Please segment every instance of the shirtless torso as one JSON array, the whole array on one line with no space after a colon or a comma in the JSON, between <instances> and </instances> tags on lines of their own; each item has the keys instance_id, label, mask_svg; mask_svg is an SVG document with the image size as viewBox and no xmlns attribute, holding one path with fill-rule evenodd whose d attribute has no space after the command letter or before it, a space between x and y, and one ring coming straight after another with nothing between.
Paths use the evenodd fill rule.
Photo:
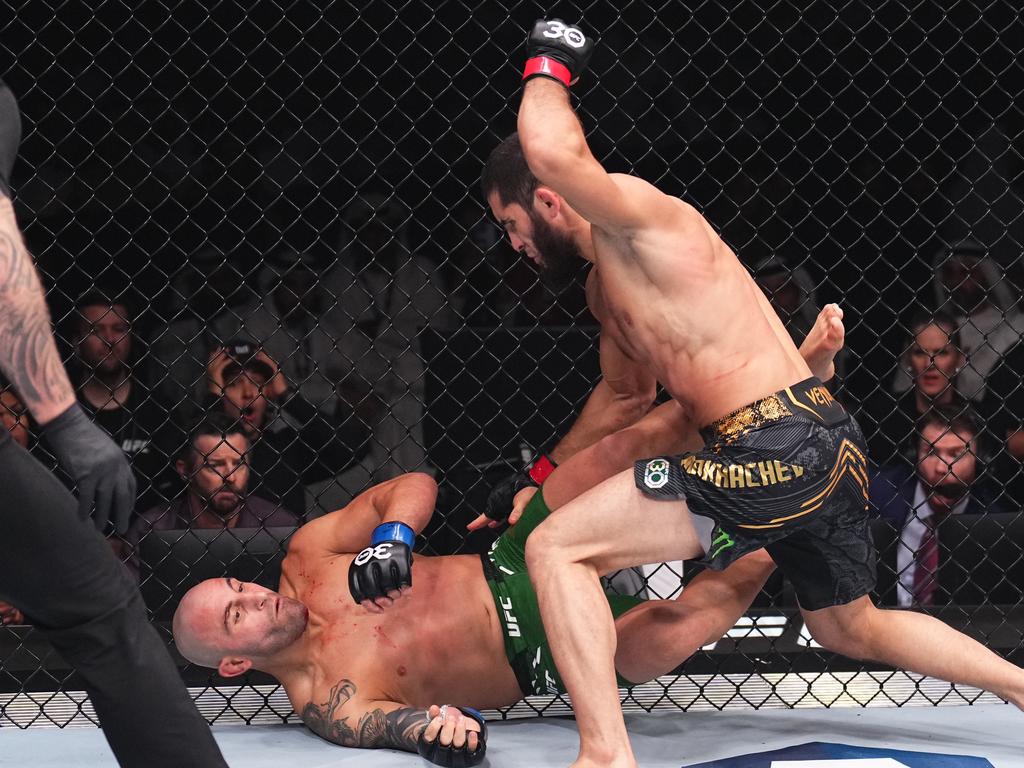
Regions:
<instances>
[{"instance_id":1,"label":"shirtless torso","mask_svg":"<svg viewBox=\"0 0 1024 768\"><path fill-rule=\"evenodd\" d=\"M303 602L310 611L305 639L308 667L283 674L280 679L296 712L312 714L317 707L330 700L339 683L349 686L357 701L388 701L404 703L422 710L434 703L463 702L482 708L505 706L522 697L507 659L493 601L485 581L480 560L477 556L416 557L413 566L414 590L410 599L399 601L384 614L369 613L351 599L346 576L354 555L326 552L299 531L283 564L279 593Z\"/></svg>"},{"instance_id":2,"label":"shirtless torso","mask_svg":"<svg viewBox=\"0 0 1024 768\"><path fill-rule=\"evenodd\" d=\"M588 301L603 327L629 355L649 369L698 425L706 424L750 402L810 376L810 369L755 282L733 253L695 209L678 199L662 197L659 203L678 209L659 219L665 226L630 234L610 235L596 227L592 228L595 265L588 286ZM649 185L630 176L612 176L626 193L633 184Z\"/></svg>"}]
</instances>

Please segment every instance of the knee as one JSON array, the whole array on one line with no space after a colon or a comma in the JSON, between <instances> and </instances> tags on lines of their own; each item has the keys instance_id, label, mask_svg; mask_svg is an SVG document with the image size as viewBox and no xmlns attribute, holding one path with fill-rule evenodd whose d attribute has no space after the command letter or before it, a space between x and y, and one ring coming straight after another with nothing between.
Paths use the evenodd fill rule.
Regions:
<instances>
[{"instance_id":1,"label":"knee","mask_svg":"<svg viewBox=\"0 0 1024 768\"><path fill-rule=\"evenodd\" d=\"M525 548L525 556L528 572L535 573L541 571L555 562L558 556L558 536L549 533L550 519L545 521L529 534Z\"/></svg>"},{"instance_id":2,"label":"knee","mask_svg":"<svg viewBox=\"0 0 1024 768\"><path fill-rule=\"evenodd\" d=\"M570 533L565 526L560 525L557 516L547 519L530 534L526 541L525 556L528 572L533 573L549 570L572 563L576 560L572 546L573 540Z\"/></svg>"}]
</instances>

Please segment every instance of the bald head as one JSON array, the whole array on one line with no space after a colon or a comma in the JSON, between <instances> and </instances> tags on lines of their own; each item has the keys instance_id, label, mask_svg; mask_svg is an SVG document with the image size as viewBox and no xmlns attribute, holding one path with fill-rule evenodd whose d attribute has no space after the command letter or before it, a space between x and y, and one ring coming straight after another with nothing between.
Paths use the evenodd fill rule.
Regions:
<instances>
[{"instance_id":1,"label":"bald head","mask_svg":"<svg viewBox=\"0 0 1024 768\"><path fill-rule=\"evenodd\" d=\"M222 579L210 579L199 584L188 591L182 599L173 617L172 631L176 647L183 656L191 662L202 666L216 668L219 664L224 650L215 633L208 630L216 619L214 601L217 591L217 581L226 589L228 585Z\"/></svg>"},{"instance_id":2,"label":"bald head","mask_svg":"<svg viewBox=\"0 0 1024 768\"><path fill-rule=\"evenodd\" d=\"M182 599L173 618L172 629L178 650L188 660L199 665L216 668L224 676L229 677L243 673L256 664L264 665L272 662L278 654L293 644L302 634L308 620L308 612L302 603L256 584L241 582L232 578L208 579L190 589Z\"/></svg>"}]
</instances>

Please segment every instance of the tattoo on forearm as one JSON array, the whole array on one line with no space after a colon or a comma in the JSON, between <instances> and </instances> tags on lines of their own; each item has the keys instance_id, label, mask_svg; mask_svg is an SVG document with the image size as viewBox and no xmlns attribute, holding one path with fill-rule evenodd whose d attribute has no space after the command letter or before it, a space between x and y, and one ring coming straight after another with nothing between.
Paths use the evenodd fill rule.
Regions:
<instances>
[{"instance_id":1,"label":"tattoo on forearm","mask_svg":"<svg viewBox=\"0 0 1024 768\"><path fill-rule=\"evenodd\" d=\"M38 413L39 407L73 399L73 393L53 341L51 325L40 283L33 264L18 235L0 230L0 367L31 411Z\"/></svg>"},{"instance_id":2,"label":"tattoo on forearm","mask_svg":"<svg viewBox=\"0 0 1024 768\"><path fill-rule=\"evenodd\" d=\"M343 679L331 689L328 701L322 704L308 703L301 713L301 718L309 728L324 739L343 746L366 748L386 747L400 749L413 752L417 750L417 742L420 734L427 724L424 709L405 707L386 712L380 707L363 713L354 727L348 722L348 716L339 716L339 710L356 694L356 686L351 680Z\"/></svg>"}]
</instances>

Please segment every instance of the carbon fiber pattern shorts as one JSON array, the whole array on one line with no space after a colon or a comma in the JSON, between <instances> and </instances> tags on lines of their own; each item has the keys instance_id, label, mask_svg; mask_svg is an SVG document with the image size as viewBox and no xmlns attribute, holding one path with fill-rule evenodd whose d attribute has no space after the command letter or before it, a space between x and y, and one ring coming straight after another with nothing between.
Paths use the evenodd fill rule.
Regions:
<instances>
[{"instance_id":1,"label":"carbon fiber pattern shorts","mask_svg":"<svg viewBox=\"0 0 1024 768\"><path fill-rule=\"evenodd\" d=\"M868 522L866 445L858 424L814 377L746 406L701 430L706 445L698 452L647 459L634 464L635 485L649 498L685 501L689 511L715 520L711 544L702 562L718 571L755 549L765 548L794 586L802 608L812 610L847 603L871 591L875 582L875 553Z\"/></svg>"}]
</instances>

